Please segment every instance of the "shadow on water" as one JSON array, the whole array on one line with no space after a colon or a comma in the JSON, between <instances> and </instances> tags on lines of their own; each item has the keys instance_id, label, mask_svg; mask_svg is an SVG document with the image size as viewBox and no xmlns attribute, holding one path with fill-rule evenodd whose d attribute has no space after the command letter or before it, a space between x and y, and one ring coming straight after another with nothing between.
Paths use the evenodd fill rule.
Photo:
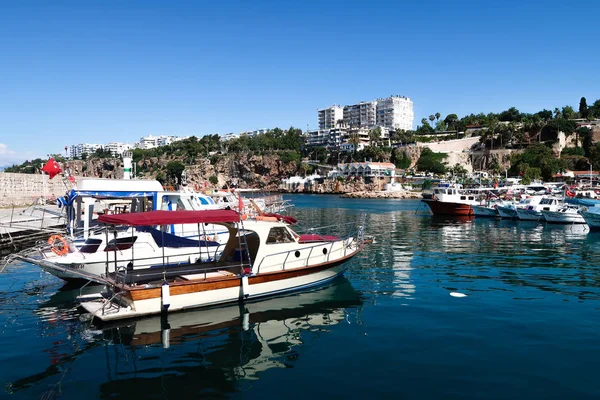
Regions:
<instances>
[{"instance_id":1,"label":"shadow on water","mask_svg":"<svg viewBox=\"0 0 600 400\"><path fill-rule=\"evenodd\" d=\"M299 355L296 348L331 331L333 327L351 318L358 319L363 299L346 278L338 278L328 286L314 290L253 302L225 307L189 311L113 324L91 325L87 322L79 325L80 329L67 328L70 336L78 336L81 342L71 354L58 354L43 371L14 381L9 384L10 392L17 392L31 387L52 376L70 374L68 370L88 352L95 360L93 364L105 371L106 379L100 383L100 397L131 396L146 398L162 393L173 397L236 392L243 381L259 379L261 372L274 368L291 368ZM80 289L67 289L44 304L42 308L46 309L71 303ZM353 308L356 312L355 317L351 316Z\"/></svg>"}]
</instances>

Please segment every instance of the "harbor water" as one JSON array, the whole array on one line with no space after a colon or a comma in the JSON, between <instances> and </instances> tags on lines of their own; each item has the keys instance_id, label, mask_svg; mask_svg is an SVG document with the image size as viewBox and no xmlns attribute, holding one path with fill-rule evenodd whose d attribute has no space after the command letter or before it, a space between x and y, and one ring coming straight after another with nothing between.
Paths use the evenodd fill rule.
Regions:
<instances>
[{"instance_id":1,"label":"harbor water","mask_svg":"<svg viewBox=\"0 0 600 400\"><path fill-rule=\"evenodd\" d=\"M349 263L345 276L317 289L240 305L170 314L166 320L158 317L122 322L115 325L97 325L76 306L80 288L65 287L61 281L31 265L20 263L9 265L0 276L0 373L2 388L0 399L87 399L122 398L135 399L274 398L517 399L600 399L600 382L597 377L600 364L600 235L581 226L560 226L507 220L434 218L420 201L342 199L336 196L289 195L296 207L291 211L303 227L330 225L353 221L365 212L367 234L375 236L375 242ZM82 292L99 290L88 286Z\"/></svg>"}]
</instances>

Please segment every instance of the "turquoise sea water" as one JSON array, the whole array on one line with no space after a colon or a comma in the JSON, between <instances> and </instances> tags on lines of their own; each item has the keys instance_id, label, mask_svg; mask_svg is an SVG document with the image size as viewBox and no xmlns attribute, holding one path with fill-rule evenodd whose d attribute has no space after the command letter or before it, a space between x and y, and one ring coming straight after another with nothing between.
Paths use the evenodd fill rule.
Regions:
<instances>
[{"instance_id":1,"label":"turquoise sea water","mask_svg":"<svg viewBox=\"0 0 600 400\"><path fill-rule=\"evenodd\" d=\"M74 300L80 289L63 288L62 282L27 264L12 264L0 277L0 380L3 386L0 397L14 399L59 398L63 399L124 398L276 398L531 399L599 399L600 381L597 376L600 365L600 235L578 226L557 226L515 221L438 219L431 216L419 201L341 199L335 196L289 195L296 206L292 213L304 226L336 224L354 220L366 212L367 232L377 239L350 263L346 276L323 288L245 305L172 314L167 322L154 317L116 326L92 326ZM467 295L461 299L450 295L453 291Z\"/></svg>"}]
</instances>

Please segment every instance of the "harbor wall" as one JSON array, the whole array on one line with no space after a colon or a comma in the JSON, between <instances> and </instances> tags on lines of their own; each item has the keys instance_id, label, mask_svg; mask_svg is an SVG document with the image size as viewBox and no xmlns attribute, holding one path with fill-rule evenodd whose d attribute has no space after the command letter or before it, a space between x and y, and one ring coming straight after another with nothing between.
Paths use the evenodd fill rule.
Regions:
<instances>
[{"instance_id":1,"label":"harbor wall","mask_svg":"<svg viewBox=\"0 0 600 400\"><path fill-rule=\"evenodd\" d=\"M71 188L70 182L66 181L60 176L49 180L47 175L35 174L9 173L0 172L0 207L17 206L24 206L33 204L40 201L44 196L48 200L53 200L57 197L63 196L67 190Z\"/></svg>"}]
</instances>

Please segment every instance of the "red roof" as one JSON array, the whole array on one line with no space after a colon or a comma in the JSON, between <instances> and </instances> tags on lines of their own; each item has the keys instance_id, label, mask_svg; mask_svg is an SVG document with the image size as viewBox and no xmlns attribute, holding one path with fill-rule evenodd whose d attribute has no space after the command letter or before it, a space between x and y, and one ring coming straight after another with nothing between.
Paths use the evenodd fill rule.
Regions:
<instances>
[{"instance_id":1,"label":"red roof","mask_svg":"<svg viewBox=\"0 0 600 400\"><path fill-rule=\"evenodd\" d=\"M119 225L136 226L164 225L190 223L207 223L236 222L240 221L240 214L233 210L215 210L193 211L189 210L167 211L158 210L160 211L151 211L147 212L104 215L99 216L98 221L107 224Z\"/></svg>"}]
</instances>

